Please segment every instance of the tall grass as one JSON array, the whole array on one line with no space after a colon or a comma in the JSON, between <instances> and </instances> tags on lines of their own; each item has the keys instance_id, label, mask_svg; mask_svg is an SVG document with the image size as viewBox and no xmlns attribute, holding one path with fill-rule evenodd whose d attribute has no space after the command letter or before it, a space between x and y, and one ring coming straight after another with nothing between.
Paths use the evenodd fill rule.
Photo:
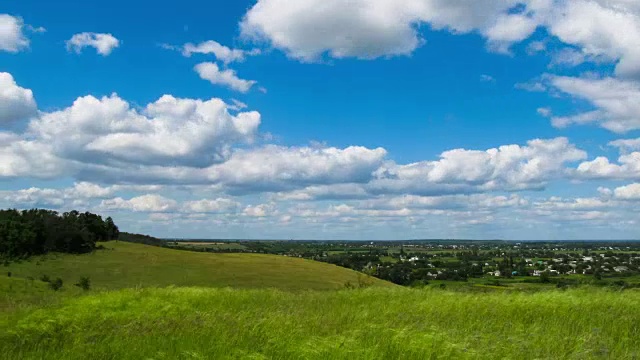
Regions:
<instances>
[{"instance_id":1,"label":"tall grass","mask_svg":"<svg viewBox=\"0 0 640 360\"><path fill-rule=\"evenodd\" d=\"M464 293L425 289L384 288L328 292L283 292L276 290L242 290L199 288L167 288L163 289L122 290L66 300L59 306L15 314L0 321L0 359L421 359L595 359L599 358L636 359L640 356L640 292L615 292L589 288L573 290L530 293Z\"/></svg>"}]
</instances>

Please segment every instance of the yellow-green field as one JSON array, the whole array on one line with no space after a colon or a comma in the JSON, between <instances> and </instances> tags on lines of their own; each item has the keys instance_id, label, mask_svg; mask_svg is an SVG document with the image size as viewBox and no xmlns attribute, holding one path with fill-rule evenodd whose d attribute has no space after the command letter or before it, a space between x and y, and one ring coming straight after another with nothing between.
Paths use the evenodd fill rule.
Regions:
<instances>
[{"instance_id":1,"label":"yellow-green field","mask_svg":"<svg viewBox=\"0 0 640 360\"><path fill-rule=\"evenodd\" d=\"M55 307L15 313L0 322L0 359L637 359L640 353L640 292L610 292L594 289L524 293L457 293L432 289L378 288L355 290L295 292L201 288L166 288L162 289L121 290L67 300Z\"/></svg>"},{"instance_id":2,"label":"yellow-green field","mask_svg":"<svg viewBox=\"0 0 640 360\"><path fill-rule=\"evenodd\" d=\"M40 292L47 294L51 291L39 279L43 274L53 279L60 277L64 283L62 293L76 295L83 292L72 285L84 276L90 278L93 291L141 287L185 286L251 288L275 288L285 290L333 290L343 288L347 283L356 284L363 282L375 286L396 286L338 266L303 259L271 255L247 254L217 254L182 251L123 242L102 243L107 248L83 255L55 254L34 257L29 260L3 267L0 276L0 308L20 305L26 303L40 302ZM9 271L12 276L7 278Z\"/></svg>"}]
</instances>

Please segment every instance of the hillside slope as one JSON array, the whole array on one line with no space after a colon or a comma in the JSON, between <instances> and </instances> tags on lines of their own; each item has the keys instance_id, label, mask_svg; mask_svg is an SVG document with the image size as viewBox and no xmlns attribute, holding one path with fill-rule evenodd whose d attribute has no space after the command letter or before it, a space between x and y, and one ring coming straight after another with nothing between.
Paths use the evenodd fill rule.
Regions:
<instances>
[{"instance_id":1,"label":"hillside slope","mask_svg":"<svg viewBox=\"0 0 640 360\"><path fill-rule=\"evenodd\" d=\"M361 274L341 267L303 259L280 256L252 254L217 254L182 251L123 242L102 243L107 249L83 255L55 254L34 257L27 261L12 264L4 268L6 272L11 272L14 278L31 278L38 279L43 275L47 275L52 279L60 277L68 288L82 276L90 277L93 289L106 290L136 287L194 286L211 287L256 288L276 288L284 290L327 290L343 288L347 282L356 283L364 278ZM389 283L373 278L364 279L374 286L395 286Z\"/></svg>"},{"instance_id":2,"label":"hillside slope","mask_svg":"<svg viewBox=\"0 0 640 360\"><path fill-rule=\"evenodd\" d=\"M322 292L285 292L267 289L253 290L198 288L166 288L162 289L130 289L70 299L55 307L15 314L0 321L0 359L606 359L636 359L640 353L640 293L635 291L615 292L589 288L574 290L531 293L457 293L439 290L418 290L402 288L376 288Z\"/></svg>"}]
</instances>

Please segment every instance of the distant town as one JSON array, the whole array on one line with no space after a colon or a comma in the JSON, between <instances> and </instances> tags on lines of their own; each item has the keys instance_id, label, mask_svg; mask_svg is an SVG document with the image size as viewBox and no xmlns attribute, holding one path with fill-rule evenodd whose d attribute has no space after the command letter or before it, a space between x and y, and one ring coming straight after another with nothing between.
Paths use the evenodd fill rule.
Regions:
<instances>
[{"instance_id":1,"label":"distant town","mask_svg":"<svg viewBox=\"0 0 640 360\"><path fill-rule=\"evenodd\" d=\"M560 242L532 241L524 242L504 241L439 240L389 241L283 241L261 240L166 240L165 246L186 250L222 253L251 253L272 254L317 260L348 268L405 286L424 286L428 285L447 286L495 287L500 286L507 288L565 287L583 284L620 287L640 287L640 241L564 241Z\"/></svg>"}]
</instances>

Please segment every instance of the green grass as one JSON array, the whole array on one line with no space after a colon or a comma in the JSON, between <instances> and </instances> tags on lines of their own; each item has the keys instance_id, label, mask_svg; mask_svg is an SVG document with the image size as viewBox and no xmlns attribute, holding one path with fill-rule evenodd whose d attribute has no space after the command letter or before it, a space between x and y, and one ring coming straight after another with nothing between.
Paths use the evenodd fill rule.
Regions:
<instances>
[{"instance_id":1,"label":"green grass","mask_svg":"<svg viewBox=\"0 0 640 360\"><path fill-rule=\"evenodd\" d=\"M192 241L188 242L168 242L168 246L182 246L198 248L207 248L221 250L246 250L247 248L246 246L238 243L231 243L209 242L197 242Z\"/></svg>"},{"instance_id":2,"label":"green grass","mask_svg":"<svg viewBox=\"0 0 640 360\"><path fill-rule=\"evenodd\" d=\"M52 254L9 265L1 268L0 279L0 289L4 290L0 296L0 308L17 306L24 302L31 303L32 298L38 299L37 293L47 289L45 284L38 280L43 275L48 275L52 279L60 277L64 282L63 292L74 295L82 292L72 285L83 276L90 277L93 291L140 287L190 286L249 288L276 288L284 290L331 290L343 288L346 283L356 284L360 281L370 282L374 286L396 286L390 283L374 278L362 279L363 275L354 271L329 264L302 259L282 256L251 254L217 254L183 251L122 242L109 242L103 244L107 249L84 255ZM6 277L7 272L13 273L11 278Z\"/></svg>"},{"instance_id":3,"label":"green grass","mask_svg":"<svg viewBox=\"0 0 640 360\"><path fill-rule=\"evenodd\" d=\"M637 359L640 352L640 292L612 292L596 289L539 292L530 294L517 292L459 293L427 289L381 288L327 292L284 292L276 290L249 290L198 288L166 288L162 289L130 289L71 299L56 307L16 314L0 321L0 359L524 359Z\"/></svg>"}]
</instances>

